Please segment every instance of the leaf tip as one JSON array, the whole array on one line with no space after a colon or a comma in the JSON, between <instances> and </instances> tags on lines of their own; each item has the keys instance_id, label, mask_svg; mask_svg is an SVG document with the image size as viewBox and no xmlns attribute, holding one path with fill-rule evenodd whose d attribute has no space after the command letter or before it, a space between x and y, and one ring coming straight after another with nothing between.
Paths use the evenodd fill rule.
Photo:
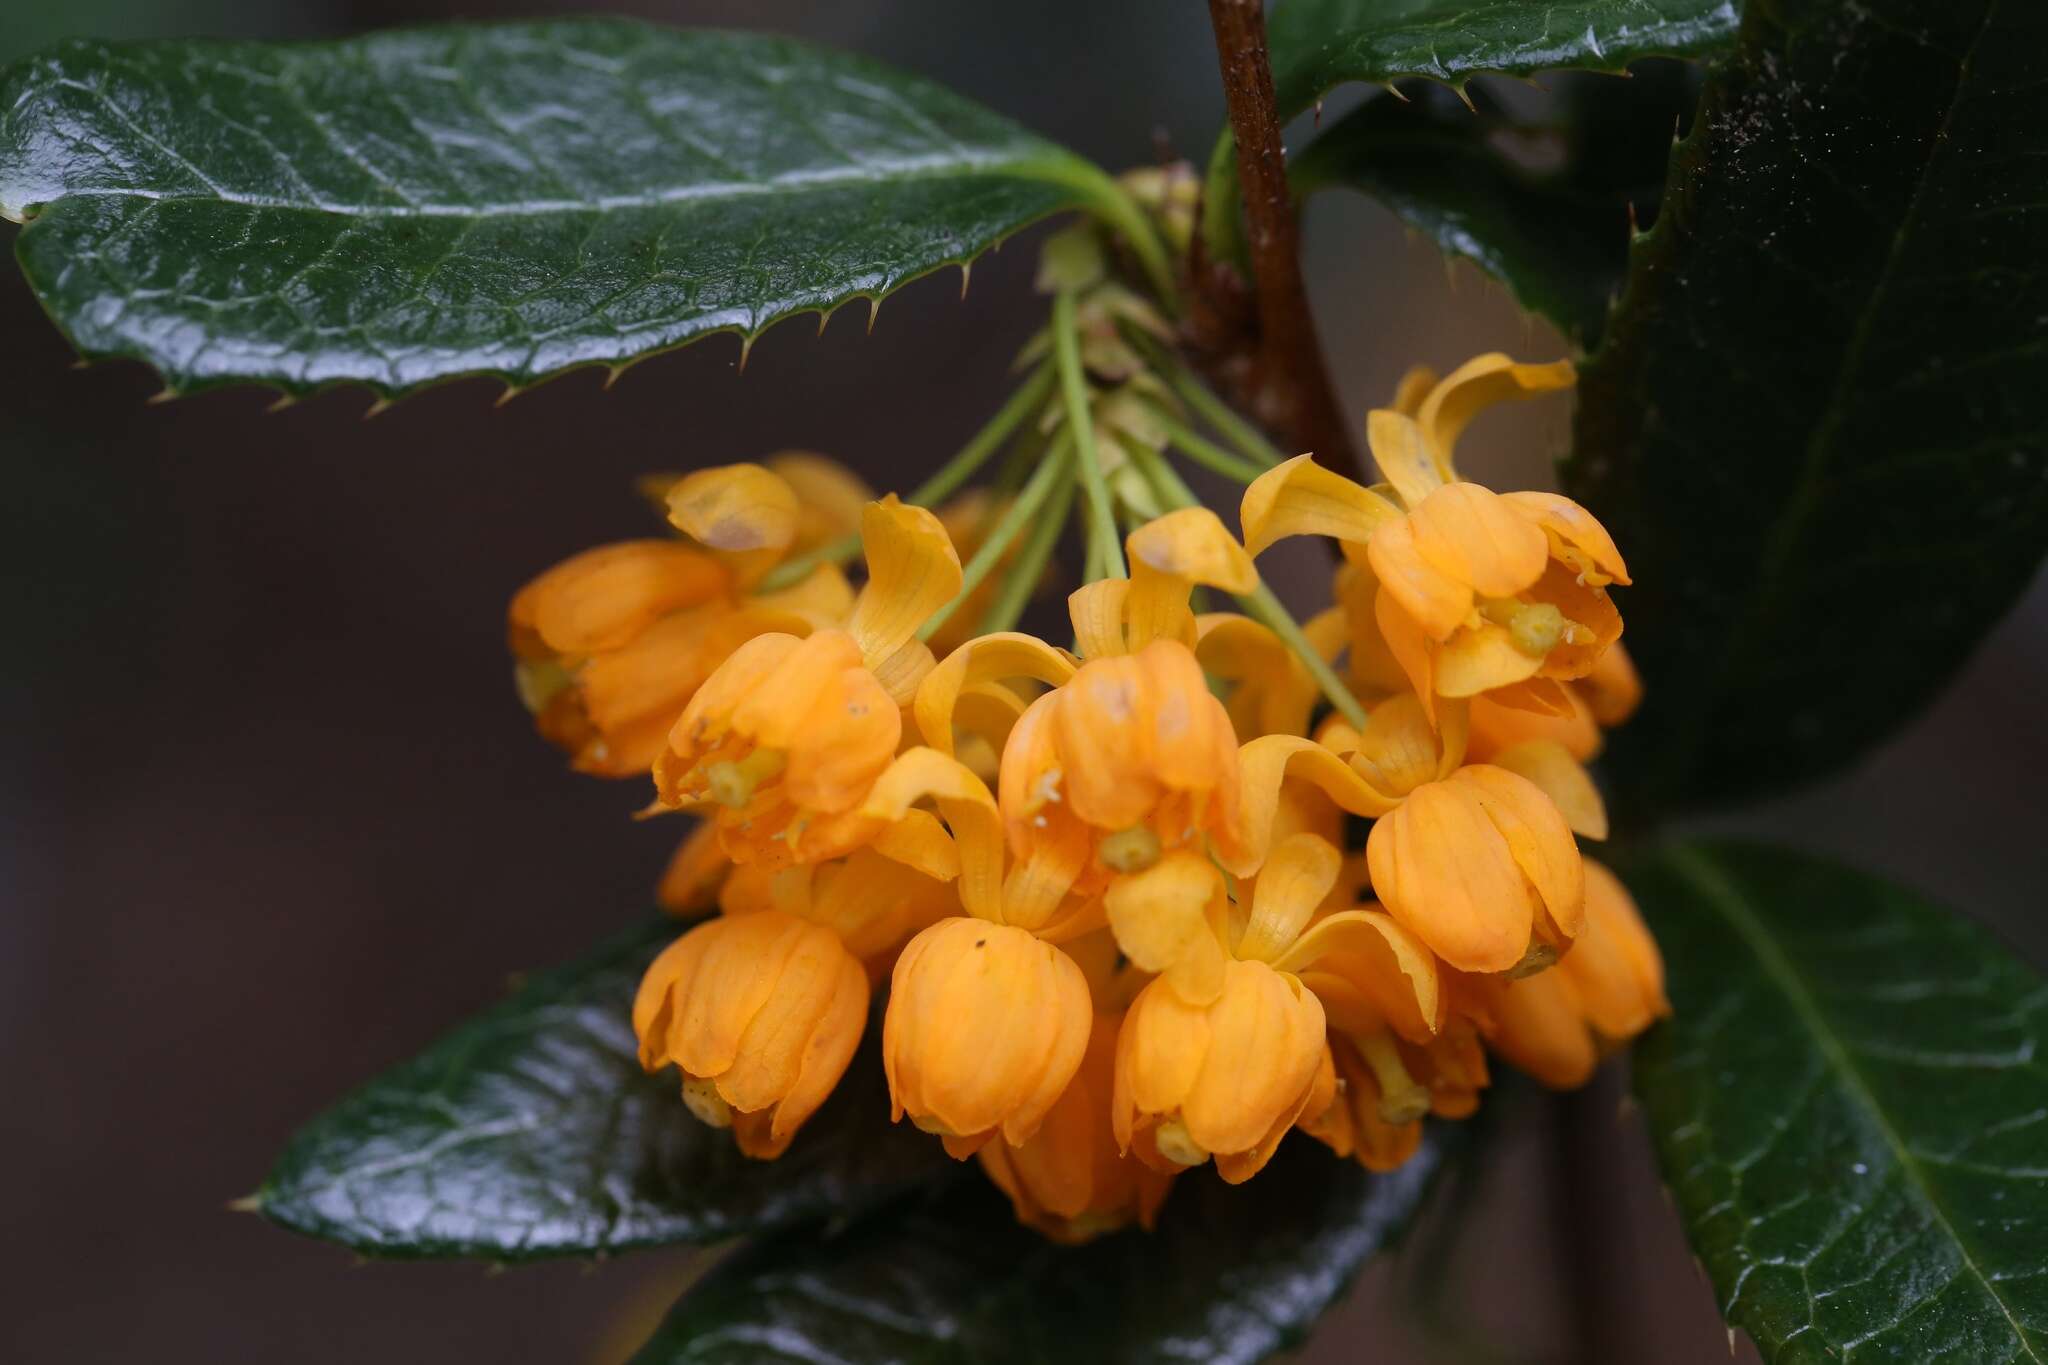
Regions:
<instances>
[{"instance_id":1,"label":"leaf tip","mask_svg":"<svg viewBox=\"0 0 2048 1365\"><path fill-rule=\"evenodd\" d=\"M871 336L878 318L881 300L878 296L872 296L868 299L870 310L867 326L867 333Z\"/></svg>"},{"instance_id":2,"label":"leaf tip","mask_svg":"<svg viewBox=\"0 0 2048 1365\"><path fill-rule=\"evenodd\" d=\"M299 401L298 395L287 393L282 393L265 407L265 414L277 414L295 406Z\"/></svg>"},{"instance_id":3,"label":"leaf tip","mask_svg":"<svg viewBox=\"0 0 2048 1365\"><path fill-rule=\"evenodd\" d=\"M379 396L367 407L362 415L362 420L368 421L380 416L394 406L395 399L389 396Z\"/></svg>"},{"instance_id":4,"label":"leaf tip","mask_svg":"<svg viewBox=\"0 0 2048 1365\"><path fill-rule=\"evenodd\" d=\"M236 1213L261 1213L263 1205L262 1193L258 1192L231 1199L225 1203L225 1210Z\"/></svg>"},{"instance_id":5,"label":"leaf tip","mask_svg":"<svg viewBox=\"0 0 2048 1365\"><path fill-rule=\"evenodd\" d=\"M167 385L146 400L147 404L153 406L167 404L181 397L181 392L173 386Z\"/></svg>"},{"instance_id":6,"label":"leaf tip","mask_svg":"<svg viewBox=\"0 0 2048 1365\"><path fill-rule=\"evenodd\" d=\"M960 298L964 301L968 294L972 261L961 261L959 268L961 273Z\"/></svg>"},{"instance_id":7,"label":"leaf tip","mask_svg":"<svg viewBox=\"0 0 2048 1365\"><path fill-rule=\"evenodd\" d=\"M740 338L740 352L737 363L737 370L738 374L744 374L754 344L760 334L759 332L743 333Z\"/></svg>"},{"instance_id":8,"label":"leaf tip","mask_svg":"<svg viewBox=\"0 0 2048 1365\"><path fill-rule=\"evenodd\" d=\"M507 383L504 389L493 402L493 408L503 408L526 391L525 387L517 384Z\"/></svg>"}]
</instances>

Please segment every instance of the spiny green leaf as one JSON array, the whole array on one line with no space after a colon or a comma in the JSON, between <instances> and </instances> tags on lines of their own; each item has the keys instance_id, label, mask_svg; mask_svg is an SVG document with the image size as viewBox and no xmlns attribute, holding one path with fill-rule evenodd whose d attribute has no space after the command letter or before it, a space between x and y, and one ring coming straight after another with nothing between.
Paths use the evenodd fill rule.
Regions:
<instances>
[{"instance_id":1,"label":"spiny green leaf","mask_svg":"<svg viewBox=\"0 0 2048 1365\"><path fill-rule=\"evenodd\" d=\"M254 1200L256 1209L279 1224L377 1256L523 1259L604 1252L671 1242L702 1242L868 1207L951 1165L932 1139L903 1125L891 1125L875 1026L838 1090L777 1162L741 1157L728 1134L705 1127L683 1108L674 1070L650 1078L641 1071L628 1011L641 973L682 928L664 917L638 926L576 964L536 977L506 1001L445 1036L416 1058L379 1077L296 1134Z\"/></svg>"},{"instance_id":2,"label":"spiny green leaf","mask_svg":"<svg viewBox=\"0 0 2048 1365\"><path fill-rule=\"evenodd\" d=\"M1653 221L1674 126L1689 116L1699 94L1693 68L1675 63L1645 63L1630 80L1578 76L1566 89L1558 125L1527 125L1503 113L1482 90L1471 107L1441 88L1418 87L1405 100L1374 98L1319 136L1289 168L1293 183L1302 193L1336 185L1357 189L1375 198L1450 254L1464 257L1508 285L1520 303L1583 343L1597 338L1625 272L1632 223ZM1532 155L1545 163L1536 169L1524 164Z\"/></svg>"},{"instance_id":3,"label":"spiny green leaf","mask_svg":"<svg viewBox=\"0 0 2048 1365\"><path fill-rule=\"evenodd\" d=\"M356 380L388 393L480 372L520 386L577 365L617 365L721 330L749 339L780 318L881 297L913 277L969 260L1019 227L1098 192L1104 177L1092 166L958 95L866 60L769 36L669 30L627 21L577 20L420 29L321 44L67 42L0 75L0 215L31 220L17 247L24 270L51 313L85 356L133 356L155 365L175 390L248 379L292 390Z\"/></svg>"},{"instance_id":4,"label":"spiny green leaf","mask_svg":"<svg viewBox=\"0 0 2048 1365\"><path fill-rule=\"evenodd\" d=\"M1617 71L1643 56L1704 56L1724 49L1736 29L1737 13L1733 0L1563 0L1542 4L1513 0L1281 0L1271 17L1269 34L1278 103L1284 117L1302 113L1335 86L1348 82L1383 84L1409 77L1428 77L1459 87L1478 74L1529 75L1545 69L1570 68Z\"/></svg>"},{"instance_id":5,"label":"spiny green leaf","mask_svg":"<svg viewBox=\"0 0 2048 1365\"><path fill-rule=\"evenodd\" d=\"M1635 1078L1668 1181L1730 1323L1747 1331L1769 1362L2038 1361L2048 1355L2048 1061L2042 1057L2048 998L2042 978L1965 921L1879 879L1789 851L1736 843L1669 847L1622 868L1663 948L1675 1014L1636 1049Z\"/></svg>"},{"instance_id":6,"label":"spiny green leaf","mask_svg":"<svg viewBox=\"0 0 2048 1365\"><path fill-rule=\"evenodd\" d=\"M1810 779L1853 760L1923 708L2028 583L2048 545L2048 384L2042 384L2043 318L2048 318L2048 107L2038 10L1991 0L1784 0L1751 6L1737 57L1710 80L1694 134L1677 152L1660 222L1633 252L1629 285L1602 347L1585 371L1567 490L1602 517L1627 555L1636 586L1621 591L1630 647L1648 682L1646 705L1606 758L1630 809L1754 795Z\"/></svg>"},{"instance_id":7,"label":"spiny green leaf","mask_svg":"<svg viewBox=\"0 0 2048 1365\"><path fill-rule=\"evenodd\" d=\"M919 1365L1113 1361L1123 1365L1198 1360L1210 1365L1249 1365L1299 1343L1366 1261L1405 1225L1442 1158L1436 1136L1397 1173L1374 1177L1296 1134L1249 1186L1227 1187L1208 1169L1179 1178L1153 1234L1131 1229L1076 1249L1058 1246L1017 1225L1006 1202L975 1171L938 1196L915 1195L836 1234L808 1232L764 1240L719 1267L682 1297L633 1365L889 1360Z\"/></svg>"}]
</instances>

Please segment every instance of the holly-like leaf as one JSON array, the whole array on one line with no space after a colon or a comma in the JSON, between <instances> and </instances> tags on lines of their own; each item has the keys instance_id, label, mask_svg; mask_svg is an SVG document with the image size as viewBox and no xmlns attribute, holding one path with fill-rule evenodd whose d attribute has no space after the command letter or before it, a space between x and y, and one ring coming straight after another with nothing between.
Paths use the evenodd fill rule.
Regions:
<instances>
[{"instance_id":1,"label":"holly-like leaf","mask_svg":"<svg viewBox=\"0 0 2048 1365\"><path fill-rule=\"evenodd\" d=\"M974 1171L938 1196L916 1195L830 1236L809 1232L767 1239L718 1267L684 1295L633 1365L887 1360L984 1365L1046 1361L1249 1365L1299 1343L1367 1259L1399 1233L1418 1203L1443 1155L1434 1136L1410 1162L1392 1175L1373 1176L1295 1134L1251 1185L1230 1188L1207 1169L1181 1178L1167 1200L1156 1231L1125 1230L1079 1248L1060 1247L1017 1225L1006 1202Z\"/></svg>"},{"instance_id":2,"label":"holly-like leaf","mask_svg":"<svg viewBox=\"0 0 2048 1365\"><path fill-rule=\"evenodd\" d=\"M1767 1362L2036 1361L2048 1354L2048 985L1974 926L1882 880L1792 852L1735 843L1674 846L1623 868L1663 948L1674 1015L1636 1049L1635 1078L1668 1182L1730 1323L1749 1332Z\"/></svg>"},{"instance_id":3,"label":"holly-like leaf","mask_svg":"<svg viewBox=\"0 0 2048 1365\"><path fill-rule=\"evenodd\" d=\"M763 1163L740 1156L729 1134L708 1128L687 1113L674 1070L650 1077L641 1072L629 1016L633 993L648 962L682 930L673 920L655 919L621 936L583 961L535 978L506 1000L353 1094L296 1135L253 1200L258 1211L282 1225L377 1256L522 1259L599 1253L661 1243L702 1242L868 1207L951 1165L935 1141L905 1125L891 1125L875 1024L834 1097L808 1122L781 1160Z\"/></svg>"},{"instance_id":4,"label":"holly-like leaf","mask_svg":"<svg viewBox=\"0 0 2048 1365\"><path fill-rule=\"evenodd\" d=\"M1409 77L1427 77L1461 88L1477 74L1527 75L1558 67L1618 72L1636 59L1652 56L1703 56L1726 48L1739 19L1733 0L1559 0L1543 4L1498 0L1280 0L1270 19L1269 38L1280 112L1289 118L1306 110L1332 88L1347 82L1384 84Z\"/></svg>"},{"instance_id":5,"label":"holly-like leaf","mask_svg":"<svg viewBox=\"0 0 2048 1365\"><path fill-rule=\"evenodd\" d=\"M1303 193L1340 185L1371 195L1449 254L1464 257L1506 284L1520 303L1584 344L1597 338L1624 274L1632 224L1653 221L1674 128L1689 117L1699 94L1693 67L1648 62L1629 79L1575 77L1565 93L1558 125L1527 125L1505 114L1483 90L1470 105L1440 87L1416 86L1405 99L1373 98L1323 133L1289 166L1292 183Z\"/></svg>"},{"instance_id":6,"label":"holly-like leaf","mask_svg":"<svg viewBox=\"0 0 2048 1365\"><path fill-rule=\"evenodd\" d=\"M1922 709L2029 582L2048 544L2048 386L2040 382L2048 285L2048 103L2037 10L1990 0L1789 0L1750 7L1738 55L1710 79L1694 133L1677 151L1659 225L1634 247L1629 284L1603 344L1585 371L1567 490L1601 516L1627 555L1635 583L1620 599L1649 700L1607 754L1630 809L1755 795L1816 777L1851 761Z\"/></svg>"},{"instance_id":7,"label":"holly-like leaf","mask_svg":"<svg viewBox=\"0 0 2048 1365\"><path fill-rule=\"evenodd\" d=\"M248 379L292 391L356 380L388 393L475 372L523 385L576 365L619 365L718 331L750 338L778 319L882 296L916 276L968 261L1024 224L1103 192L1101 171L965 98L863 59L769 36L667 29L611 19L415 29L323 44L67 42L0 75L0 215L30 222L17 244L22 267L54 318L86 357L133 356L156 366L175 390Z\"/></svg>"}]
</instances>

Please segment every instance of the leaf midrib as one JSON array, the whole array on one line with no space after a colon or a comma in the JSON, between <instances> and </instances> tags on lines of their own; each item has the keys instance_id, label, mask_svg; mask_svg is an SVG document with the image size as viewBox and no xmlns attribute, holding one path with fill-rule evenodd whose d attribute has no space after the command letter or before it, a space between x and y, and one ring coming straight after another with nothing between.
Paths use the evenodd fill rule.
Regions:
<instances>
[{"instance_id":1,"label":"leaf midrib","mask_svg":"<svg viewBox=\"0 0 2048 1365\"><path fill-rule=\"evenodd\" d=\"M264 210L311 213L361 219L487 219L660 208L697 202L800 195L845 186L871 188L969 176L1004 176L1059 185L1072 181L1076 172L1053 158L954 158L924 157L784 173L765 180L678 185L658 192L588 198L465 204L360 204L313 201L228 192L161 192L132 187L101 187L66 190L48 203L77 198L126 198L175 203L200 202ZM29 206L0 205L0 216L27 222Z\"/></svg>"},{"instance_id":2,"label":"leaf midrib","mask_svg":"<svg viewBox=\"0 0 2048 1365\"><path fill-rule=\"evenodd\" d=\"M1782 950L1735 883L1703 853L1692 847L1674 844L1666 853L1671 864L1733 929L1767 976L1776 984L1835 1073L1841 1086L1863 1110L1926 1208L1956 1248L1964 1266L1998 1306L2027 1360L2042 1360L2015 1313L2015 1309L1997 1289L1997 1282L1980 1266L1975 1248L1965 1239L1918 1162L1883 1110L1841 1036L1833 1029L1801 971Z\"/></svg>"},{"instance_id":3,"label":"leaf midrib","mask_svg":"<svg viewBox=\"0 0 2048 1365\"><path fill-rule=\"evenodd\" d=\"M1739 616L1719 665L1678 746L1671 750L1665 770L1682 778L1692 770L1697 752L1706 738L1709 713L1725 694L1727 682L1754 653L1765 631L1776 589L1819 502L1822 479L1835 454L1834 439L1847 415L1852 376L1858 372L1907 240L1916 227L1932 173L1947 144L1949 132L1979 48L1999 8L1999 0L1987 0L1979 29L1957 66L1954 86L1878 275L1861 310L1824 409L1806 442L1796 482L1763 553L1758 556L1754 608Z\"/></svg>"}]
</instances>

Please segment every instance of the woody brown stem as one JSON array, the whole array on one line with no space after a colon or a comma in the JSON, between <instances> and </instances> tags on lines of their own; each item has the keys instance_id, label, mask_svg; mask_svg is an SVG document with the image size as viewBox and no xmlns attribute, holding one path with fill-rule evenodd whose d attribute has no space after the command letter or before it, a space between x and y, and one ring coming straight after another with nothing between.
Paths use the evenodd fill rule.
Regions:
<instances>
[{"instance_id":1,"label":"woody brown stem","mask_svg":"<svg viewBox=\"0 0 2048 1365\"><path fill-rule=\"evenodd\" d=\"M1347 475L1360 472L1358 459L1333 391L1315 331L1300 266L1298 228L1287 180L1281 123L1276 106L1262 0L1208 0L1243 191L1256 310L1256 341L1242 391L1257 418L1290 439L1297 449L1314 450L1318 462Z\"/></svg>"}]
</instances>

